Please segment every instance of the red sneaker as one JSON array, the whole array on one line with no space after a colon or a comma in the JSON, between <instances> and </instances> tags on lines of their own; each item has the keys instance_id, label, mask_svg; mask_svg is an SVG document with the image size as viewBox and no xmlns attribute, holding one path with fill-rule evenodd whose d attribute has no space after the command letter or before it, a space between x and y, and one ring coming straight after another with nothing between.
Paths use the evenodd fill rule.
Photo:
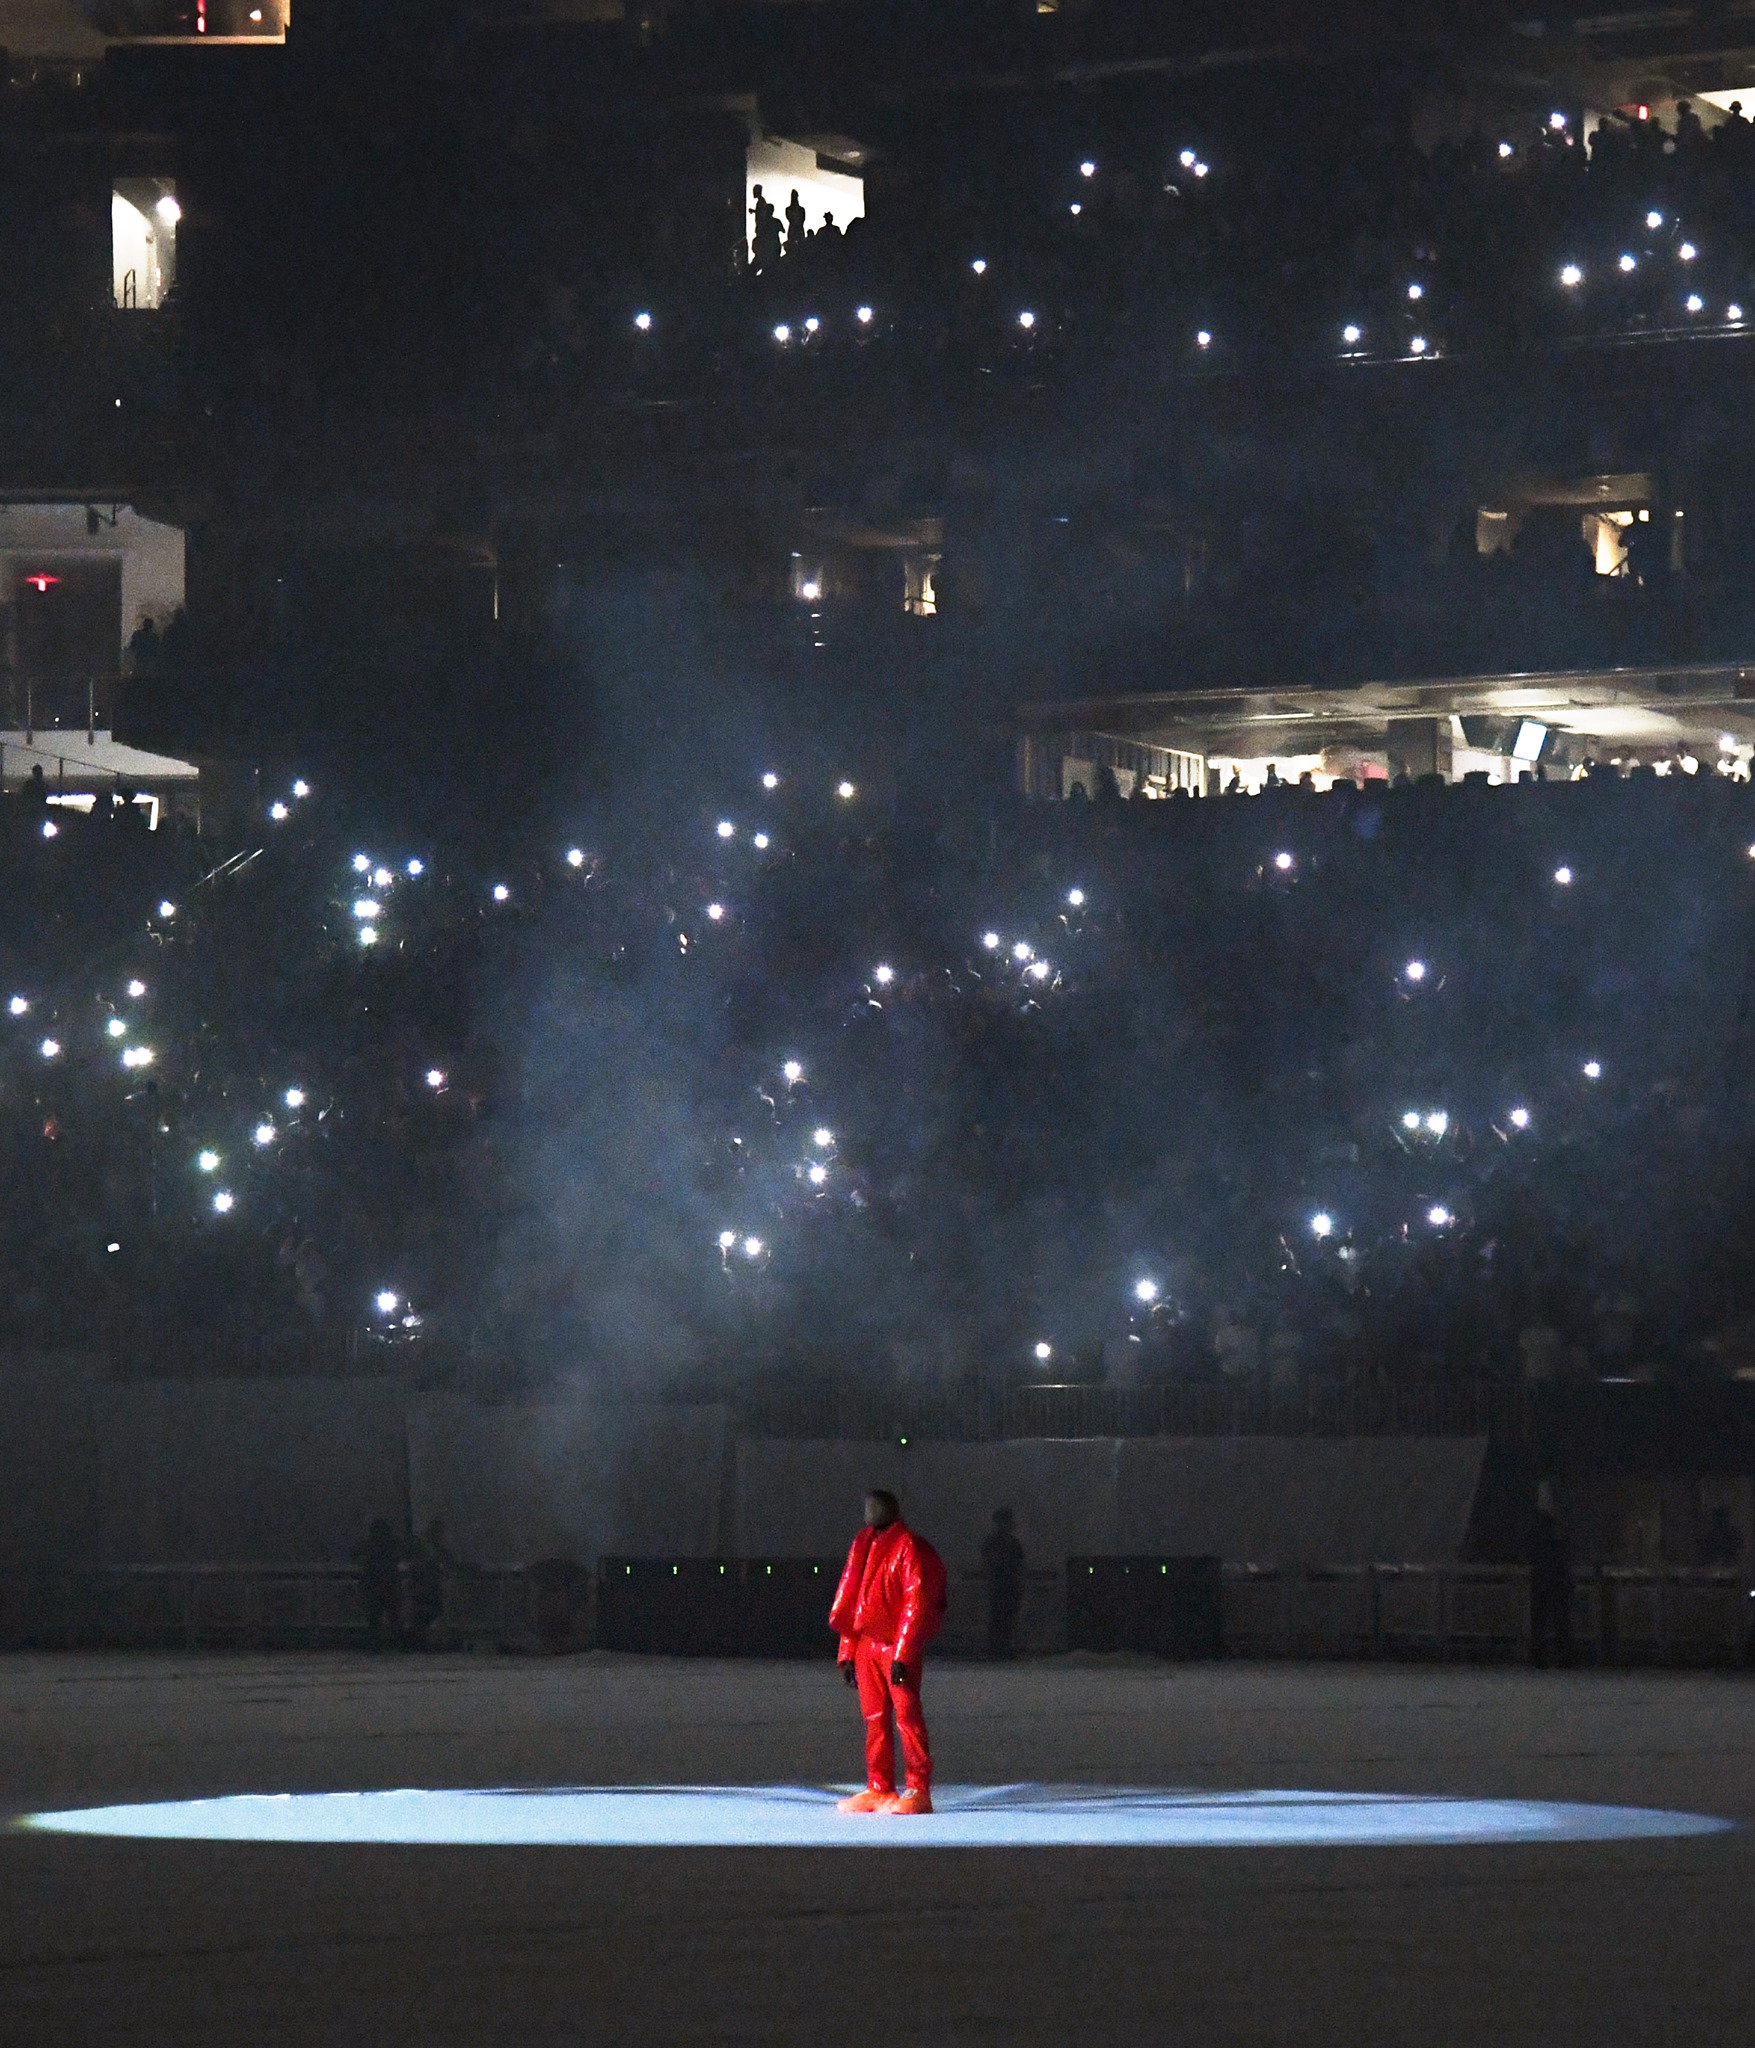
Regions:
<instances>
[{"instance_id":1,"label":"red sneaker","mask_svg":"<svg viewBox=\"0 0 1755 2048\"><path fill-rule=\"evenodd\" d=\"M931 1815L934 1811L929 1791L910 1789L888 1798L881 1809L886 1813L899 1816L914 1815Z\"/></svg>"},{"instance_id":2,"label":"red sneaker","mask_svg":"<svg viewBox=\"0 0 1755 2048\"><path fill-rule=\"evenodd\" d=\"M837 1801L837 1811L847 1814L868 1814L890 1811L895 1801L896 1794L873 1788Z\"/></svg>"}]
</instances>

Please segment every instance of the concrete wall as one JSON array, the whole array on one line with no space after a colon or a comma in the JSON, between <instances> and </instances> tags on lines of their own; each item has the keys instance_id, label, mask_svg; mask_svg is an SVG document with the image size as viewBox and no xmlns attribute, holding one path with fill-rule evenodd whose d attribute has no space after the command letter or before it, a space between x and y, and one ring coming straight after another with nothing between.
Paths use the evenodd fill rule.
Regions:
<instances>
[{"instance_id":1,"label":"concrete wall","mask_svg":"<svg viewBox=\"0 0 1755 2048\"><path fill-rule=\"evenodd\" d=\"M1485 1439L1334 1439L1250 1438L1013 1441L993 1444L869 1444L742 1441L737 1446L736 1543L741 1554L839 1555L857 1524L864 1489L878 1483L900 1493L908 1519L938 1546L954 1574L973 1570L995 1506L1010 1505L1031 1562L1056 1567L1078 1554L1215 1554L1228 1562L1283 1564L1446 1563L1459 1555L1481 1473Z\"/></svg>"}]
</instances>

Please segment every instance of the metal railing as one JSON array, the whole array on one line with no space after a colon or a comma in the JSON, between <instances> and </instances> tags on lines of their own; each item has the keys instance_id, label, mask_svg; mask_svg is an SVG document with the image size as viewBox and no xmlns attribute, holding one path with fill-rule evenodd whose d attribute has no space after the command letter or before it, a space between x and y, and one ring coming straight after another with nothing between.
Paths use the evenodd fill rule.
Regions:
<instances>
[{"instance_id":1,"label":"metal railing","mask_svg":"<svg viewBox=\"0 0 1755 2048\"><path fill-rule=\"evenodd\" d=\"M355 1568L319 1565L99 1566L49 1575L0 1576L0 1644L46 1648L304 1649L362 1647L369 1637ZM515 1568L470 1569L445 1576L442 1611L426 1636L430 1646L530 1649L540 1641L537 1581L531 1573Z\"/></svg>"},{"instance_id":2,"label":"metal railing","mask_svg":"<svg viewBox=\"0 0 1755 2048\"><path fill-rule=\"evenodd\" d=\"M8 674L0 675L0 722L7 730L24 732L27 744L34 743L39 734L80 732L89 744L99 730L112 729L119 678L113 674ZM46 772L52 774L52 767L45 763Z\"/></svg>"}]
</instances>

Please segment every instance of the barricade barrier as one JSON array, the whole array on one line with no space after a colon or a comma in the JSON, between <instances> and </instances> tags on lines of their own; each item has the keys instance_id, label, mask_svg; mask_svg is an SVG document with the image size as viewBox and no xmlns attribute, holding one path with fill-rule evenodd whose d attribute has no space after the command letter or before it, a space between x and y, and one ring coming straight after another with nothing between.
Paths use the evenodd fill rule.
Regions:
<instances>
[{"instance_id":1,"label":"barricade barrier","mask_svg":"<svg viewBox=\"0 0 1755 2048\"><path fill-rule=\"evenodd\" d=\"M639 1653L685 1656L829 1657L836 1647L826 1621L841 1566L836 1560L797 1558L740 1560L606 1557L598 1565L597 1640L599 1647Z\"/></svg>"},{"instance_id":2,"label":"barricade barrier","mask_svg":"<svg viewBox=\"0 0 1755 2048\"><path fill-rule=\"evenodd\" d=\"M344 1566L103 1567L62 1574L0 1577L0 1645L47 1648L311 1648L360 1646L368 1635L357 1570ZM534 1648L545 1640L538 1612L538 1572L519 1569L467 1569L445 1574L440 1614L425 1634L429 1647ZM402 1640L408 1640L408 1575L405 1567Z\"/></svg>"},{"instance_id":3,"label":"barricade barrier","mask_svg":"<svg viewBox=\"0 0 1755 2048\"><path fill-rule=\"evenodd\" d=\"M1029 1573L1016 1642L1024 1654L1113 1649L1167 1657L1521 1659L1531 1653L1530 1575L1523 1567L1375 1565L1325 1568L1223 1565L1211 1559L1085 1558ZM603 1647L644 1654L808 1658L834 1654L826 1616L840 1567L831 1559L604 1558L597 1569L595 1630L590 1623L590 1575L559 1560L524 1568L463 1569L445 1574L441 1612L424 1636L429 1647L520 1650ZM236 1649L359 1647L367 1639L357 1571L347 1566L100 1567L53 1575L0 1575L0 1647ZM1608 1665L1732 1666L1755 1660L1755 1595L1737 1572L1603 1567L1573 1574L1570 1651L1575 1662ZM979 1572L955 1577L941 1652L977 1656L985 1643L986 1587Z\"/></svg>"}]
</instances>

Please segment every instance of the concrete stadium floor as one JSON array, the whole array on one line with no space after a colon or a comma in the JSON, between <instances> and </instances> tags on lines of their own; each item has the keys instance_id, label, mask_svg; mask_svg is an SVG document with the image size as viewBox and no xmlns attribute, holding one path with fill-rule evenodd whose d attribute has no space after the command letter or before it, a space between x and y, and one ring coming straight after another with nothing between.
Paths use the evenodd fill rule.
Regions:
<instances>
[{"instance_id":1,"label":"concrete stadium floor","mask_svg":"<svg viewBox=\"0 0 1755 2048\"><path fill-rule=\"evenodd\" d=\"M0 2041L10 2048L176 2043L181 2048L719 2043L1018 2044L1130 2043L1371 2048L1657 2048L1755 2039L1755 1831L1755 1681L1732 1675L1312 1665L1156 1666L1057 1660L996 1670L947 1662L929 1670L927 1700L941 1780L1390 1791L1637 1804L1719 1815L1744 1827L1693 1839L1495 1847L844 1851L300 1846L0 1835ZM663 1782L835 1782L859 1775L857 1711L829 1667L583 1657L554 1660L284 1655L0 1657L0 1809L13 1816L45 1808L234 1791Z\"/></svg>"}]
</instances>

